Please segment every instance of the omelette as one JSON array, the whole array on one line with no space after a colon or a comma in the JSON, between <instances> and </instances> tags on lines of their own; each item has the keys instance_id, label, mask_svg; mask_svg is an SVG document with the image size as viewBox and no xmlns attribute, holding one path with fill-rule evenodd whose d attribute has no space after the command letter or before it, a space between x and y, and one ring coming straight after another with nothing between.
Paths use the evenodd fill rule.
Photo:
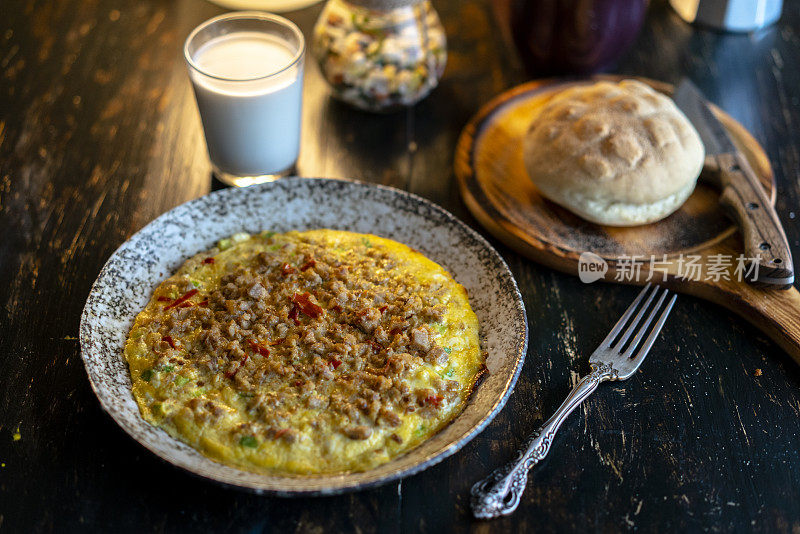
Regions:
<instances>
[{"instance_id":1,"label":"omelette","mask_svg":"<svg viewBox=\"0 0 800 534\"><path fill-rule=\"evenodd\" d=\"M437 432L461 411L486 367L478 336L478 319L469 304L467 293L442 267L405 245L373 235L323 229L303 232L236 234L186 261L176 273L158 286L148 304L137 316L124 348L131 375L133 393L144 419L214 460L245 470L285 475L331 474L370 469L407 452Z\"/></svg>"}]
</instances>

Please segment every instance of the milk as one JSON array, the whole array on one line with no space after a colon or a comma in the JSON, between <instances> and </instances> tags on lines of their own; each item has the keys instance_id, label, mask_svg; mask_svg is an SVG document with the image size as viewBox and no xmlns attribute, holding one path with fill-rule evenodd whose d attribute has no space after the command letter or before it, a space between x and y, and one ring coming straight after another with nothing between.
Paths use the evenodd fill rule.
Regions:
<instances>
[{"instance_id":1,"label":"milk","mask_svg":"<svg viewBox=\"0 0 800 534\"><path fill-rule=\"evenodd\" d=\"M293 166L298 158L300 134L302 81L303 68L302 59L292 64L298 50L277 36L262 32L238 31L210 39L195 52L192 58L196 68L190 70L211 161L216 170L236 176L259 176L279 173Z\"/></svg>"}]
</instances>

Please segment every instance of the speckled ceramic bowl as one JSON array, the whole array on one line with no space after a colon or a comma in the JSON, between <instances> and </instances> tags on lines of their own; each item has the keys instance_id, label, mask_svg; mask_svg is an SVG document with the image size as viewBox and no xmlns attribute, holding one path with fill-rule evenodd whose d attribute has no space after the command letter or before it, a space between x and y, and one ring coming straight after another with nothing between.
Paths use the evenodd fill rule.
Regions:
<instances>
[{"instance_id":1,"label":"speckled ceramic bowl","mask_svg":"<svg viewBox=\"0 0 800 534\"><path fill-rule=\"evenodd\" d=\"M80 329L81 352L91 384L103 407L125 431L144 446L168 462L211 480L259 492L281 495L331 494L373 486L416 473L450 456L487 426L507 401L522 367L527 345L526 316L521 296L509 269L497 252L479 235L438 206L409 193L390 188L342 180L287 178L273 183L215 192L184 204L159 217L127 241L111 256L94 284L82 315ZM443 430L407 454L366 472L319 476L270 476L244 471L215 462L143 420L131 392L131 381L122 348L137 313L146 305L155 287L193 254L212 247L216 241L239 231L256 232L266 229L281 232L314 228L329 228L376 234L408 244L442 265L468 290L470 302L480 321L480 344L488 353L487 365L490 373L472 397L464 411Z\"/></svg>"}]
</instances>

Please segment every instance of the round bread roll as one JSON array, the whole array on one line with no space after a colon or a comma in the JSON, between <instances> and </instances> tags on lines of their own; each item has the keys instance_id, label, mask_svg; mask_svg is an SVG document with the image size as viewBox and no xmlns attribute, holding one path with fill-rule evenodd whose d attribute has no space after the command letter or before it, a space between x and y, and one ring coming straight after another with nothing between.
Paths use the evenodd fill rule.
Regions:
<instances>
[{"instance_id":1,"label":"round bread roll","mask_svg":"<svg viewBox=\"0 0 800 534\"><path fill-rule=\"evenodd\" d=\"M524 140L524 162L531 179L545 197L592 222L614 226L633 226L657 221L677 210L692 193L704 162L704 147L694 127L670 98L635 80L627 80L617 83L603 81L588 85L575 86L558 94L545 104L534 120Z\"/></svg>"}]
</instances>

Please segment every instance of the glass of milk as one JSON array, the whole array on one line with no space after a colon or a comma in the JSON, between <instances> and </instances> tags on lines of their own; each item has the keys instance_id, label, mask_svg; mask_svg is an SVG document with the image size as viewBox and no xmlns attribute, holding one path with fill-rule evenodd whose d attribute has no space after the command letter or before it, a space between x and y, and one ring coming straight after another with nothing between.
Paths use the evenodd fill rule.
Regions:
<instances>
[{"instance_id":1,"label":"glass of milk","mask_svg":"<svg viewBox=\"0 0 800 534\"><path fill-rule=\"evenodd\" d=\"M197 27L187 38L184 51L202 122L213 171L220 180L231 185L242 186L271 181L293 172L299 153L305 39L297 26L283 17L261 12L235 12L211 19Z\"/></svg>"}]
</instances>

